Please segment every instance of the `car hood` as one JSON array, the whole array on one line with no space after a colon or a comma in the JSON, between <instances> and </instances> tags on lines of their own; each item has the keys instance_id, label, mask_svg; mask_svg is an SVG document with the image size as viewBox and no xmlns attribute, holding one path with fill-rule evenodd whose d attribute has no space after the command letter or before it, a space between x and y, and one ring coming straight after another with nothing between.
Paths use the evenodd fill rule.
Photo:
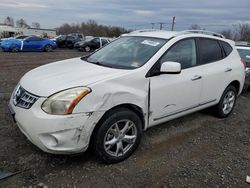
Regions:
<instances>
[{"instance_id":1,"label":"car hood","mask_svg":"<svg viewBox=\"0 0 250 188\"><path fill-rule=\"evenodd\" d=\"M127 73L130 70L117 69L105 67L98 65L92 64L82 60L79 58L72 58L74 59L69 59L45 65L32 70L24 75L20 81L21 86L26 90L36 95L40 96L47 97L59 91L74 87L81 86L89 86L89 85L105 79L117 77Z\"/></svg>"}]
</instances>

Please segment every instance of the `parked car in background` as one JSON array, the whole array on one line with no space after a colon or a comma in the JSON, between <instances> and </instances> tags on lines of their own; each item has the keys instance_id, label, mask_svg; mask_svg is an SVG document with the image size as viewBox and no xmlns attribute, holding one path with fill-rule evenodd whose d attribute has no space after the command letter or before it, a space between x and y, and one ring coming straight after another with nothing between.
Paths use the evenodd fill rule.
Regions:
<instances>
[{"instance_id":1,"label":"parked car in background","mask_svg":"<svg viewBox=\"0 0 250 188\"><path fill-rule=\"evenodd\" d=\"M79 49L81 45L82 45L87 41L89 41L95 37L90 36L86 36L84 40L79 41L74 44L74 48L77 49Z\"/></svg>"},{"instance_id":2,"label":"parked car in background","mask_svg":"<svg viewBox=\"0 0 250 188\"><path fill-rule=\"evenodd\" d=\"M83 51L88 52L93 51L97 49L101 48L107 44L111 42L112 41L108 38L100 37L94 37L94 38L87 40L84 41L78 44L74 47L78 48L79 51Z\"/></svg>"},{"instance_id":3,"label":"parked car in background","mask_svg":"<svg viewBox=\"0 0 250 188\"><path fill-rule=\"evenodd\" d=\"M63 35L57 35L59 36L54 36L56 37L49 39L56 43L56 40L62 36Z\"/></svg>"},{"instance_id":4,"label":"parked car in background","mask_svg":"<svg viewBox=\"0 0 250 188\"><path fill-rule=\"evenodd\" d=\"M56 43L59 48L68 48L72 49L74 48L74 44L79 41L81 41L81 38L77 37L79 36L71 35L64 35L60 36L60 37L56 39Z\"/></svg>"},{"instance_id":5,"label":"parked car in background","mask_svg":"<svg viewBox=\"0 0 250 188\"><path fill-rule=\"evenodd\" d=\"M55 43L52 41L48 39L43 38L36 36L21 36L17 38L19 39L14 38L6 40L5 40L1 43L1 47L3 51L9 51L13 52L24 51L44 51L49 52L56 48L57 47Z\"/></svg>"},{"instance_id":6,"label":"parked car in background","mask_svg":"<svg viewBox=\"0 0 250 188\"><path fill-rule=\"evenodd\" d=\"M246 68L245 67L246 76L244 88L246 89L250 89L250 45L237 45L236 48L237 49L242 60L245 64Z\"/></svg>"},{"instance_id":7,"label":"parked car in background","mask_svg":"<svg viewBox=\"0 0 250 188\"><path fill-rule=\"evenodd\" d=\"M135 150L140 142L143 130L162 123L211 106L215 114L220 118L225 118L230 115L235 106L237 97L241 92L244 84L245 74L244 66L232 41L217 36L207 31L201 31L205 34L188 31L178 32L155 31L153 32L145 32L131 33L123 36L93 53L81 58L75 58L45 65L30 71L23 76L14 90L9 103L9 108L18 126L31 142L46 152L57 154L68 154L86 151L88 147L92 146L97 156L106 163L114 163L127 159Z\"/></svg>"},{"instance_id":8,"label":"parked car in background","mask_svg":"<svg viewBox=\"0 0 250 188\"><path fill-rule=\"evenodd\" d=\"M21 40L31 35L19 35L15 37L3 38L0 39L0 45L1 47L1 42L5 41L3 40L16 39L20 39Z\"/></svg>"}]
</instances>

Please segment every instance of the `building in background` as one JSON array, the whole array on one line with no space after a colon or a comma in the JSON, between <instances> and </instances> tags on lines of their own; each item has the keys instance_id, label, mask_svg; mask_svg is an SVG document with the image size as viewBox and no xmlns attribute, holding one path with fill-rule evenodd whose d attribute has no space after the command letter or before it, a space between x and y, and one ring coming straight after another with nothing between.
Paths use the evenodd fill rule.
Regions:
<instances>
[{"instance_id":1,"label":"building in background","mask_svg":"<svg viewBox=\"0 0 250 188\"><path fill-rule=\"evenodd\" d=\"M56 30L52 29L46 29L28 28L19 28L2 24L0 24L0 38L4 38L11 37L18 35L40 35L38 36L52 38L56 36Z\"/></svg>"}]
</instances>

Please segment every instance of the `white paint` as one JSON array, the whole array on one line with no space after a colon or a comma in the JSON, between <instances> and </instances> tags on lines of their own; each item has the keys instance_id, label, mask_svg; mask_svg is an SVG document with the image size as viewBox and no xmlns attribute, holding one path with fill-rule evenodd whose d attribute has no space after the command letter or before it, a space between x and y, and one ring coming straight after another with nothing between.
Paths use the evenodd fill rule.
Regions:
<instances>
[{"instance_id":1,"label":"white paint","mask_svg":"<svg viewBox=\"0 0 250 188\"><path fill-rule=\"evenodd\" d=\"M22 52L23 48L24 42L25 41L21 40L21 47L20 49Z\"/></svg>"},{"instance_id":2,"label":"white paint","mask_svg":"<svg viewBox=\"0 0 250 188\"><path fill-rule=\"evenodd\" d=\"M180 74L163 74L147 78L146 75L151 68L165 52L171 46L180 40L189 37L203 37L212 38L228 42L228 40L200 34L184 34L180 35L176 32L144 32L138 33L126 34L133 36L150 36L160 38L167 38L175 37L168 42L142 67L132 70L115 69L96 65L85 62L78 58L66 60L55 63L42 66L29 72L21 79L20 83L23 88L35 95L42 96L29 110L16 107L13 103L13 96L11 97L10 104L16 114L16 119L19 127L23 132L33 143L46 152L55 153L76 153L87 149L93 129L105 112L118 105L123 104L132 104L141 109L144 115L145 129L149 127L201 109L200 104L205 103L213 99L214 101L203 106L202 108L217 104L223 92L230 82L236 80L240 82L240 94L243 86L245 77L244 68L234 46L233 51L229 57L222 61L194 67L182 70ZM41 106L48 96L69 88L87 85L93 91L85 96L75 107L72 115L50 115L41 110ZM191 81L198 75L202 76L202 79ZM228 68L233 68L229 74L224 71ZM182 111L180 110L192 108L190 110ZM150 110L149 106L148 101L150 101ZM169 117L168 114L174 114ZM150 91L150 100L149 97L149 89Z\"/></svg>"}]
</instances>

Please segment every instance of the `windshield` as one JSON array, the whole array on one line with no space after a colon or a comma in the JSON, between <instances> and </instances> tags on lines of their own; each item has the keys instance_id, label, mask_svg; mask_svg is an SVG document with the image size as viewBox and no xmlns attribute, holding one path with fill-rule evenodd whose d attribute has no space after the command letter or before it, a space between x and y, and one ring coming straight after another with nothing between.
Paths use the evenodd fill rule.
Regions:
<instances>
[{"instance_id":1,"label":"windshield","mask_svg":"<svg viewBox=\"0 0 250 188\"><path fill-rule=\"evenodd\" d=\"M135 69L142 66L168 41L166 39L162 39L146 37L121 37L88 57L89 58L82 59L88 62L93 63L100 65L114 68L131 69Z\"/></svg>"},{"instance_id":2,"label":"windshield","mask_svg":"<svg viewBox=\"0 0 250 188\"><path fill-rule=\"evenodd\" d=\"M243 60L249 65L250 65L250 50L242 49L237 49L240 55L240 56L242 59Z\"/></svg>"},{"instance_id":3,"label":"windshield","mask_svg":"<svg viewBox=\"0 0 250 188\"><path fill-rule=\"evenodd\" d=\"M18 36L14 38L16 39L22 40L28 37L27 35L21 35L23 36Z\"/></svg>"}]
</instances>

